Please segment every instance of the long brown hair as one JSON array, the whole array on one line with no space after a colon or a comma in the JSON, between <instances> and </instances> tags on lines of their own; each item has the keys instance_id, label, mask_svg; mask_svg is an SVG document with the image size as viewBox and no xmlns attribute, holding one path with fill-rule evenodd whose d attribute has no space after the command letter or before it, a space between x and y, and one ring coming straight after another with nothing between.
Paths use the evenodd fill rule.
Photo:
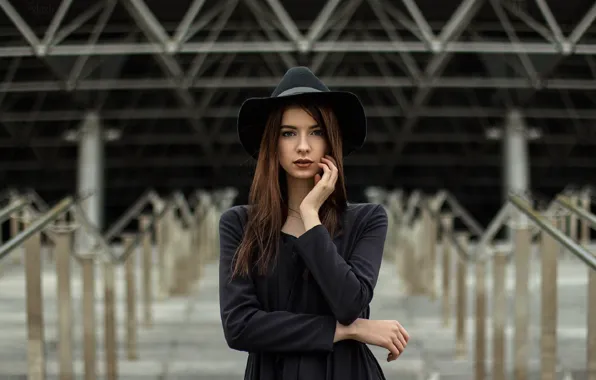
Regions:
<instances>
[{"instance_id":1,"label":"long brown hair","mask_svg":"<svg viewBox=\"0 0 596 380\"><path fill-rule=\"evenodd\" d=\"M332 109L323 105L302 103L300 104L288 104L273 111L269 116L261 142L254 176L249 195L248 218L243 237L235 256L233 275L250 275L254 269L258 269L258 275L265 275L268 271L270 265L277 257L281 230L283 223L287 217L287 188L285 172L279 163L278 148L278 141L280 137L280 127L284 111L290 106L300 106L312 116L323 130L329 149L329 154L337 161L338 175L334 191L319 210L319 216L322 224L329 232L332 237L336 236L340 231L340 218L347 205L347 194L345 186L341 135L337 119Z\"/></svg>"}]
</instances>

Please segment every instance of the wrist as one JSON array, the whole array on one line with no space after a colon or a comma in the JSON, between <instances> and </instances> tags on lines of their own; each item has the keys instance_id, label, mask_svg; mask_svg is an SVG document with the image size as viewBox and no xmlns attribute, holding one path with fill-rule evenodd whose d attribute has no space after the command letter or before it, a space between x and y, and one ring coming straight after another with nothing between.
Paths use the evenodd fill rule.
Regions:
<instances>
[{"instance_id":1,"label":"wrist","mask_svg":"<svg viewBox=\"0 0 596 380\"><path fill-rule=\"evenodd\" d=\"M306 208L300 210L301 214L302 221L304 225L305 230L308 231L316 226L320 225L321 223L320 219L319 218L318 211L312 209Z\"/></svg>"},{"instance_id":2,"label":"wrist","mask_svg":"<svg viewBox=\"0 0 596 380\"><path fill-rule=\"evenodd\" d=\"M299 208L299 211L301 215L303 218L307 217L318 216L318 210L311 206L302 206L302 204Z\"/></svg>"},{"instance_id":3,"label":"wrist","mask_svg":"<svg viewBox=\"0 0 596 380\"><path fill-rule=\"evenodd\" d=\"M362 324L366 322L365 321L364 319L358 318L353 323L348 326L348 333L350 337L350 339L358 340L362 326Z\"/></svg>"},{"instance_id":4,"label":"wrist","mask_svg":"<svg viewBox=\"0 0 596 380\"><path fill-rule=\"evenodd\" d=\"M347 326L340 323L336 321L336 329L334 342L345 340L357 340L359 323L355 322Z\"/></svg>"},{"instance_id":5,"label":"wrist","mask_svg":"<svg viewBox=\"0 0 596 380\"><path fill-rule=\"evenodd\" d=\"M345 340L353 339L353 333L354 335L353 329L349 326L342 325L341 323L337 322L336 323L336 327L334 339L334 343L337 342Z\"/></svg>"}]
</instances>

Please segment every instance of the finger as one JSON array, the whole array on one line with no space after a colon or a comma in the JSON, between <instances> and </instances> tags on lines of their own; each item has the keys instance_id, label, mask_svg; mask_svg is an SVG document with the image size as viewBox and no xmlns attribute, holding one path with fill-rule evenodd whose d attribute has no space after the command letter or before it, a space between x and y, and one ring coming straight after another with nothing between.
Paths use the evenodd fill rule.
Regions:
<instances>
[{"instance_id":1,"label":"finger","mask_svg":"<svg viewBox=\"0 0 596 380\"><path fill-rule=\"evenodd\" d=\"M331 171L328 165L324 163L319 163L319 168L320 166L323 170L323 174L321 180L328 181L331 175Z\"/></svg>"},{"instance_id":2,"label":"finger","mask_svg":"<svg viewBox=\"0 0 596 380\"><path fill-rule=\"evenodd\" d=\"M329 160L331 164L332 177L331 181L332 179L333 184L335 184L338 178L338 169L336 164L333 160Z\"/></svg>"},{"instance_id":3,"label":"finger","mask_svg":"<svg viewBox=\"0 0 596 380\"><path fill-rule=\"evenodd\" d=\"M335 163L331 158L330 156L326 156L326 157L322 158L329 167L331 171L330 182L334 184L337 180L338 176L338 171L337 167Z\"/></svg>"},{"instance_id":4,"label":"finger","mask_svg":"<svg viewBox=\"0 0 596 380\"><path fill-rule=\"evenodd\" d=\"M387 348L390 352L390 354L396 357L399 356L400 352L393 341L394 340L389 340L385 348Z\"/></svg>"},{"instance_id":5,"label":"finger","mask_svg":"<svg viewBox=\"0 0 596 380\"><path fill-rule=\"evenodd\" d=\"M401 332L397 332L395 339L401 344L400 351L406 350L405 349L407 345L407 342Z\"/></svg>"},{"instance_id":6,"label":"finger","mask_svg":"<svg viewBox=\"0 0 596 380\"><path fill-rule=\"evenodd\" d=\"M331 170L335 172L338 171L337 165L335 161L330 156L326 156L322 158L323 161L324 159L326 164L327 163Z\"/></svg>"},{"instance_id":7,"label":"finger","mask_svg":"<svg viewBox=\"0 0 596 380\"><path fill-rule=\"evenodd\" d=\"M404 335L404 330L398 322L397 325L394 331L395 337L400 341L403 346L403 348L405 348L407 344L407 341Z\"/></svg>"},{"instance_id":8,"label":"finger","mask_svg":"<svg viewBox=\"0 0 596 380\"><path fill-rule=\"evenodd\" d=\"M389 361L393 361L398 359L401 355L401 353L397 355L391 354L389 354L390 358Z\"/></svg>"},{"instance_id":9,"label":"finger","mask_svg":"<svg viewBox=\"0 0 596 380\"><path fill-rule=\"evenodd\" d=\"M387 361L390 362L396 360L401 354L398 352L397 354L393 352L390 351L387 356Z\"/></svg>"},{"instance_id":10,"label":"finger","mask_svg":"<svg viewBox=\"0 0 596 380\"><path fill-rule=\"evenodd\" d=\"M330 166L334 166L336 167L337 165L335 160L329 155L325 155L325 156L321 158L323 159L330 162L332 165Z\"/></svg>"},{"instance_id":11,"label":"finger","mask_svg":"<svg viewBox=\"0 0 596 380\"><path fill-rule=\"evenodd\" d=\"M406 329L404 328L400 325L400 331L404 338L407 344L408 340L409 342L410 337Z\"/></svg>"},{"instance_id":12,"label":"finger","mask_svg":"<svg viewBox=\"0 0 596 380\"><path fill-rule=\"evenodd\" d=\"M316 185L321 179L321 175L317 173L314 178L314 184Z\"/></svg>"},{"instance_id":13,"label":"finger","mask_svg":"<svg viewBox=\"0 0 596 380\"><path fill-rule=\"evenodd\" d=\"M404 336L406 343L408 342L410 337L406 329L401 325L399 321L394 321L398 331Z\"/></svg>"},{"instance_id":14,"label":"finger","mask_svg":"<svg viewBox=\"0 0 596 380\"><path fill-rule=\"evenodd\" d=\"M406 346L404 342L401 341L398 336L394 336L396 337L393 337L393 342L395 346L396 346L400 353L404 351Z\"/></svg>"},{"instance_id":15,"label":"finger","mask_svg":"<svg viewBox=\"0 0 596 380\"><path fill-rule=\"evenodd\" d=\"M326 158L332 162L335 167L337 167L337 161L330 155L326 155Z\"/></svg>"}]
</instances>

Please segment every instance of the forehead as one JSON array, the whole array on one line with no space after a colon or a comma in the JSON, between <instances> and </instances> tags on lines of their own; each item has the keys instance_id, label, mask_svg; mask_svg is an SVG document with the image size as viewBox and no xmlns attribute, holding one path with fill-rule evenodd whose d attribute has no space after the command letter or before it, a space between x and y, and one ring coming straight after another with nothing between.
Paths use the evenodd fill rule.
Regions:
<instances>
[{"instance_id":1,"label":"forehead","mask_svg":"<svg viewBox=\"0 0 596 380\"><path fill-rule=\"evenodd\" d=\"M297 106L293 106L286 109L283 114L281 124L284 125L298 127L309 127L317 125L317 121L306 111L302 108Z\"/></svg>"}]
</instances>

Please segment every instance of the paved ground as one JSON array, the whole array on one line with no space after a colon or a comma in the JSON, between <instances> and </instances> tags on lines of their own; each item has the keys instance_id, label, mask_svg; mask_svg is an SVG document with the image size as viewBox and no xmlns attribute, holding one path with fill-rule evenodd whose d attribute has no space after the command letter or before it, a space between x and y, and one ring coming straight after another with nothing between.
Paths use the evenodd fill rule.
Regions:
<instances>
[{"instance_id":1,"label":"paved ground","mask_svg":"<svg viewBox=\"0 0 596 380\"><path fill-rule=\"evenodd\" d=\"M196 296L188 298L176 298L157 302L155 308L155 326L151 329L141 328L139 332L139 360L128 362L124 348L124 277L122 269L116 273L118 281L118 307L120 355L119 371L123 380L160 379L201 380L229 380L242 378L247 354L228 349L222 335L217 297L217 263L212 263L207 267ZM386 351L372 347L389 379L423 380L438 371L443 379L472 379L472 360L455 360L453 323L448 329L440 325L440 301L434 302L422 297L408 297L401 291L403 287L396 275L393 262L386 261L383 266L372 307L372 317L376 319L398 319L409 331L412 338L407 350L400 359L392 363L385 363ZM563 260L560 266L559 342L560 358L564 368L579 372L585 367L586 305L586 270L578 260ZM0 380L25 379L26 359L24 283L23 270L17 267L0 274ZM51 265L46 265L44 272L47 367L49 379L57 379L55 277ZM532 367L538 368L537 344L539 311L538 274L532 277L534 299L532 303L533 336ZM73 329L76 352L75 368L78 378L82 378L81 321L77 316ZM103 333L98 328L98 369L103 379ZM96 287L97 297L98 323L101 323L102 289L99 280ZM81 277L75 272L73 279L74 298L80 298ZM473 279L468 280L470 316L473 311ZM512 306L514 271L509 269L507 283L511 290L510 301ZM468 318L468 331L473 333L474 319ZM508 348L508 365L512 363L510 346ZM531 269L539 274L537 262ZM75 312L80 311L79 303L75 301ZM581 373L574 373L574 379L581 379ZM473 347L471 333L469 347ZM511 327L507 333L512 336Z\"/></svg>"},{"instance_id":2,"label":"paved ground","mask_svg":"<svg viewBox=\"0 0 596 380\"><path fill-rule=\"evenodd\" d=\"M419 334L424 346L429 372L438 371L442 378L459 379L473 379L474 357L474 330L475 326L474 311L475 301L474 296L474 268L471 264L468 269L468 315L466 326L468 337L468 358L464 360L455 360L455 315L451 320L451 324L448 328L442 327L442 322L437 316L441 315L441 300L432 301L426 297L407 297L406 302L413 321L415 334ZM571 373L574 380L585 379L587 322L587 267L574 257L566 257L559 262L558 295L558 349L560 373L558 378L570 380L566 376ZM540 334L540 263L536 254L531 264L530 291L530 333L531 337L530 360L530 377L538 379L540 364L539 338ZM508 302L506 336L506 363L508 371L512 371L513 357L514 317L514 280L515 272L513 267L508 267L506 274L506 285ZM487 299L488 312L487 329L489 341L487 345L487 373L490 374L492 355L491 330L492 278L487 281L488 301ZM437 282L440 282L441 274L437 270ZM492 274L492 267L488 266L487 272ZM455 298L451 304L455 306Z\"/></svg>"}]
</instances>

